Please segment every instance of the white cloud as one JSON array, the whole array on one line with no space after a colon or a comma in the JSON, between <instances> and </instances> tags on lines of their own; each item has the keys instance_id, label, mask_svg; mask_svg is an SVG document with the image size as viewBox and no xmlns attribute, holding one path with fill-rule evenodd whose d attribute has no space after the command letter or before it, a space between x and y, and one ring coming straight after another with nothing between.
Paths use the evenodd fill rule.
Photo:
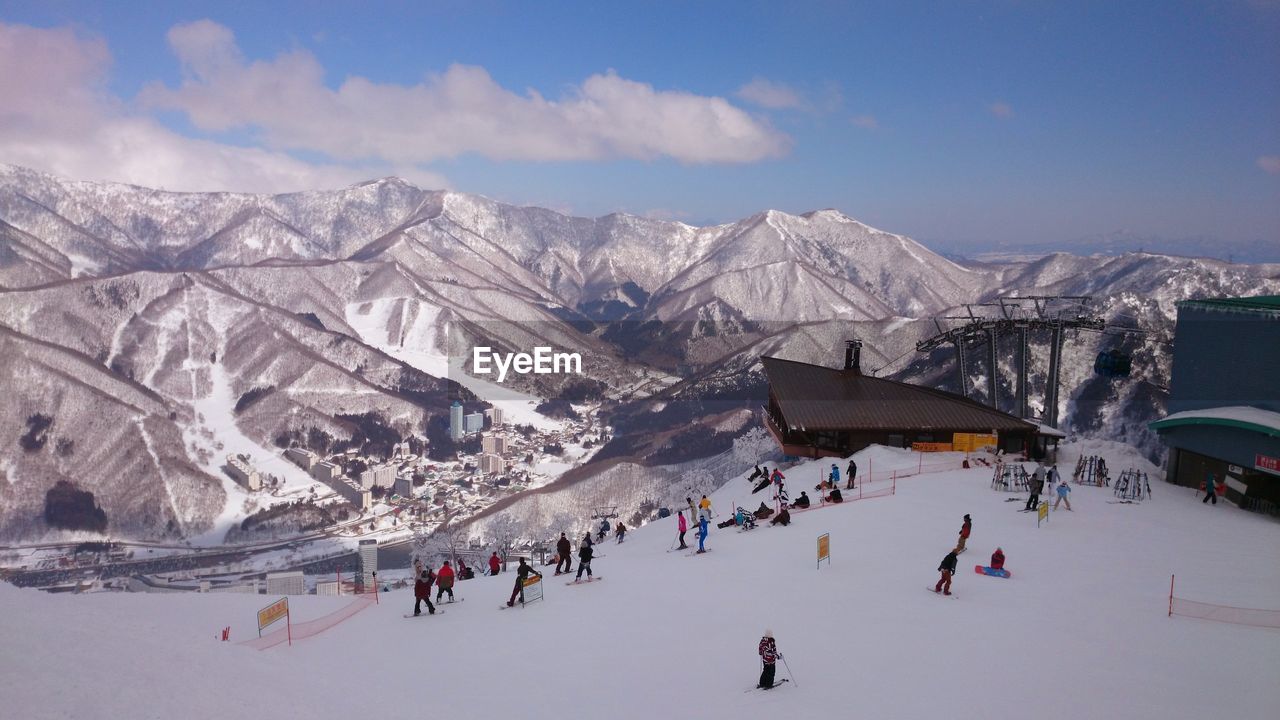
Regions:
<instances>
[{"instance_id":1,"label":"white cloud","mask_svg":"<svg viewBox=\"0 0 1280 720\"><path fill-rule=\"evenodd\" d=\"M1261 169L1270 174L1280 174L1280 156L1268 156L1264 155L1257 158L1256 163Z\"/></svg>"},{"instance_id":2,"label":"white cloud","mask_svg":"<svg viewBox=\"0 0 1280 720\"><path fill-rule=\"evenodd\" d=\"M876 129L879 127L877 118L869 114L862 114L851 117L852 124L858 127L866 129Z\"/></svg>"},{"instance_id":3,"label":"white cloud","mask_svg":"<svg viewBox=\"0 0 1280 720\"><path fill-rule=\"evenodd\" d=\"M799 93L786 85L774 82L761 77L756 77L750 82L738 89L735 95L743 100L766 108L773 109L802 108L805 104Z\"/></svg>"},{"instance_id":4,"label":"white cloud","mask_svg":"<svg viewBox=\"0 0 1280 720\"><path fill-rule=\"evenodd\" d=\"M347 78L336 90L324 85L324 70L312 54L302 49L280 54L271 61L245 61L229 29L210 20L174 27L167 37L186 75L177 89L153 84L142 96L150 106L183 111L199 129L214 132L248 128L258 131L268 148L316 151L344 161L363 160L421 163L473 153L497 160L572 161L618 158L651 159L665 156L687 163L752 162L786 153L790 138L722 98L663 90L607 72L590 76L559 99L548 99L532 89L520 95L501 86L481 67L456 64L411 86L379 83L357 76Z\"/></svg>"},{"instance_id":5,"label":"white cloud","mask_svg":"<svg viewBox=\"0 0 1280 720\"><path fill-rule=\"evenodd\" d=\"M251 192L277 192L342 186L392 171L427 187L445 187L445 179L433 173L392 165L356 167L304 162L283 153L188 138L167 129L148 116L138 113L106 91L104 81L112 60L102 39L82 37L67 29L43 29L0 23L0 159L0 163L20 165L76 179L108 180L176 190L231 190Z\"/></svg>"},{"instance_id":6,"label":"white cloud","mask_svg":"<svg viewBox=\"0 0 1280 720\"><path fill-rule=\"evenodd\" d=\"M1008 118L1013 116L1013 108L1007 102L1001 101L997 101L990 104L988 107L989 112L994 116L1000 118Z\"/></svg>"}]
</instances>

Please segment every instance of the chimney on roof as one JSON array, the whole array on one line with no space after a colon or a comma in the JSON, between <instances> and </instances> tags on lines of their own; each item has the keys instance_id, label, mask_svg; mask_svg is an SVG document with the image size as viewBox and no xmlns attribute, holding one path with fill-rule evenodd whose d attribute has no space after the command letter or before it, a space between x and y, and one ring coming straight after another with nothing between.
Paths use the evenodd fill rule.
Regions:
<instances>
[{"instance_id":1,"label":"chimney on roof","mask_svg":"<svg viewBox=\"0 0 1280 720\"><path fill-rule=\"evenodd\" d=\"M846 340L845 360L844 367L845 370L852 370L857 374L861 374L860 363L860 354L862 345L862 341L858 339Z\"/></svg>"}]
</instances>

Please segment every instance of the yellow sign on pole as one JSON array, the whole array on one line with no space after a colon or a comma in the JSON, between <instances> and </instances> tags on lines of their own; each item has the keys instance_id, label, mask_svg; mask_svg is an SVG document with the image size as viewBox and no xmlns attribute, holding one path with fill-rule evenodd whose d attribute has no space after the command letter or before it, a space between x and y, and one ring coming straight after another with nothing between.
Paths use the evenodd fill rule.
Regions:
<instances>
[{"instance_id":1,"label":"yellow sign on pole","mask_svg":"<svg viewBox=\"0 0 1280 720\"><path fill-rule=\"evenodd\" d=\"M830 564L830 550L829 533L825 533L817 538L817 562L819 569L821 563L825 558Z\"/></svg>"},{"instance_id":2,"label":"yellow sign on pole","mask_svg":"<svg viewBox=\"0 0 1280 720\"><path fill-rule=\"evenodd\" d=\"M997 445L998 439L995 434L967 433L953 433L953 448L955 451L972 452L980 450L986 447Z\"/></svg>"},{"instance_id":3,"label":"yellow sign on pole","mask_svg":"<svg viewBox=\"0 0 1280 720\"><path fill-rule=\"evenodd\" d=\"M266 627L288 615L288 598L286 596L258 611L258 618L259 634Z\"/></svg>"},{"instance_id":4,"label":"yellow sign on pole","mask_svg":"<svg viewBox=\"0 0 1280 720\"><path fill-rule=\"evenodd\" d=\"M1049 510L1049 506L1048 502L1043 502L1039 507L1038 512L1037 527L1039 527L1041 521L1047 521Z\"/></svg>"}]
</instances>

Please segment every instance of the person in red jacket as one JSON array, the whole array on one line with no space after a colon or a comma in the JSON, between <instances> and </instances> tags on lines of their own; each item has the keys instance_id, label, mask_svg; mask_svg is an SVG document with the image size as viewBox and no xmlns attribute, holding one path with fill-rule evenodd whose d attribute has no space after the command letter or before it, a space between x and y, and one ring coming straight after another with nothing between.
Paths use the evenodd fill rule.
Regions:
<instances>
[{"instance_id":1,"label":"person in red jacket","mask_svg":"<svg viewBox=\"0 0 1280 720\"><path fill-rule=\"evenodd\" d=\"M450 603L455 600L452 587L455 579L455 573L448 560L445 560L437 575L436 588L437 586L436 602L440 602L443 594L447 592Z\"/></svg>"},{"instance_id":2,"label":"person in red jacket","mask_svg":"<svg viewBox=\"0 0 1280 720\"><path fill-rule=\"evenodd\" d=\"M431 602L430 595L430 588L435 579L434 574L428 569L424 569L419 574L415 582L415 597L414 616L420 615L420 606L422 602L426 602L429 614L434 614L436 609Z\"/></svg>"},{"instance_id":3,"label":"person in red jacket","mask_svg":"<svg viewBox=\"0 0 1280 720\"><path fill-rule=\"evenodd\" d=\"M965 544L970 535L972 523L969 515L965 514L963 523L959 535L959 541L956 547L957 553L965 551Z\"/></svg>"},{"instance_id":4,"label":"person in red jacket","mask_svg":"<svg viewBox=\"0 0 1280 720\"><path fill-rule=\"evenodd\" d=\"M500 561L495 550L492 554L488 562L489 563L490 575L497 575L500 571Z\"/></svg>"},{"instance_id":5,"label":"person in red jacket","mask_svg":"<svg viewBox=\"0 0 1280 720\"><path fill-rule=\"evenodd\" d=\"M993 569L1002 569L1005 561L1005 556L1001 548L998 547L991 557L990 566Z\"/></svg>"}]
</instances>

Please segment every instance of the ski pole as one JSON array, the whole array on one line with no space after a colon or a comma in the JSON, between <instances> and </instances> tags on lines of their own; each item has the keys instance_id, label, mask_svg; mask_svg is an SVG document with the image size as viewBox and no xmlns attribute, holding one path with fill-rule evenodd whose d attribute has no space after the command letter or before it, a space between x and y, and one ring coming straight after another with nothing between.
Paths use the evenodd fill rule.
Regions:
<instances>
[{"instance_id":1,"label":"ski pole","mask_svg":"<svg viewBox=\"0 0 1280 720\"><path fill-rule=\"evenodd\" d=\"M795 680L794 676L784 656L780 652L778 656L782 661L787 672L788 678L798 689L798 684Z\"/></svg>"}]
</instances>

